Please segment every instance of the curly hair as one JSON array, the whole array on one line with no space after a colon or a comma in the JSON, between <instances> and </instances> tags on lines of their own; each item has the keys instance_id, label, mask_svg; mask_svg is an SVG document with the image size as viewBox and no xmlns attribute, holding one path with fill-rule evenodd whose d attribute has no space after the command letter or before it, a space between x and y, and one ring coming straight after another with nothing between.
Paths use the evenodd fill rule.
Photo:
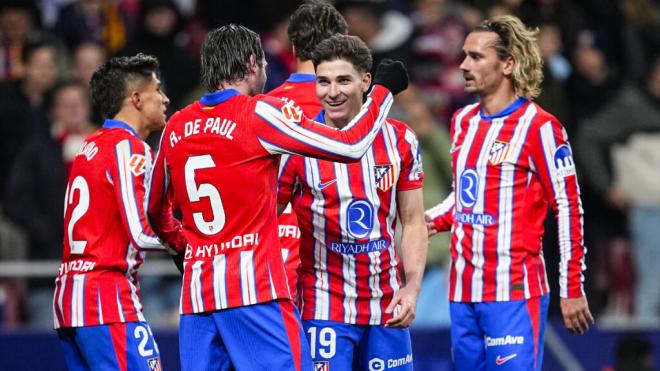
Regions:
<instances>
[{"instance_id":1,"label":"curly hair","mask_svg":"<svg viewBox=\"0 0 660 371\"><path fill-rule=\"evenodd\" d=\"M471 32L492 32L498 35L498 40L492 45L501 61L511 57L514 61L514 68L512 79L515 94L531 100L540 94L540 85L543 79L543 62L537 42L538 28L530 29L517 17L509 15L504 15L485 20Z\"/></svg>"},{"instance_id":2,"label":"curly hair","mask_svg":"<svg viewBox=\"0 0 660 371\"><path fill-rule=\"evenodd\" d=\"M113 118L121 109L122 104L128 92L128 85L136 80L141 83L151 81L153 74L159 75L159 63L156 57L139 53L133 56L125 56L112 58L105 63L92 75L90 83L91 96L93 105L101 112L104 117Z\"/></svg>"},{"instance_id":3,"label":"curly hair","mask_svg":"<svg viewBox=\"0 0 660 371\"><path fill-rule=\"evenodd\" d=\"M288 36L291 42L294 47L297 58L303 61L312 59L312 52L321 41L335 34L347 34L348 30L347 23L337 9L327 2L322 0L312 0L306 2L299 6L291 16L288 28Z\"/></svg>"},{"instance_id":4,"label":"curly hair","mask_svg":"<svg viewBox=\"0 0 660 371\"><path fill-rule=\"evenodd\" d=\"M370 72L372 65L372 57L369 49L361 39L355 36L345 35L338 34L322 41L314 50L311 57L315 68L323 62L331 61L341 59L350 62L358 72L363 73Z\"/></svg>"},{"instance_id":5,"label":"curly hair","mask_svg":"<svg viewBox=\"0 0 660 371\"><path fill-rule=\"evenodd\" d=\"M253 31L243 26L233 24L229 24L209 32L204 41L202 49L201 62L202 69L201 80L205 88L210 92L215 92L222 83L239 81L245 78L249 71L250 58L254 56L256 63L260 67L265 56L259 35Z\"/></svg>"}]
</instances>

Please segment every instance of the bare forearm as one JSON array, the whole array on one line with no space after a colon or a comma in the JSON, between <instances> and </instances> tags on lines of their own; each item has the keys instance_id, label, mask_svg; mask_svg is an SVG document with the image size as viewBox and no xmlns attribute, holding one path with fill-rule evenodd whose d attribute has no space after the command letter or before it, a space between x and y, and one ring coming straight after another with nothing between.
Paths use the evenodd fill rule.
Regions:
<instances>
[{"instance_id":1,"label":"bare forearm","mask_svg":"<svg viewBox=\"0 0 660 371\"><path fill-rule=\"evenodd\" d=\"M413 285L413 287L420 288L425 267L428 248L428 238L425 224L422 219L422 222L411 225L407 225L403 227L402 244L402 255L406 285Z\"/></svg>"}]
</instances>

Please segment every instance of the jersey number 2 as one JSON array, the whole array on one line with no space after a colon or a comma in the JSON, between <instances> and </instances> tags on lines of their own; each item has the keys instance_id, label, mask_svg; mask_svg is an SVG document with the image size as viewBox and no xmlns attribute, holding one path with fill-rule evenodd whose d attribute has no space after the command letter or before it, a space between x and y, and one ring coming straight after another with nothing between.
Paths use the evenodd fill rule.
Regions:
<instances>
[{"instance_id":1,"label":"jersey number 2","mask_svg":"<svg viewBox=\"0 0 660 371\"><path fill-rule=\"evenodd\" d=\"M73 239L73 231L75 225L89 209L89 188L85 179L81 176L77 176L70 185L70 189L67 187L65 198L65 215L68 206L72 204L74 200L75 191L79 190L79 196L78 203L73 210L67 228L67 232L71 254L82 254L86 246L87 242L83 240L77 241Z\"/></svg>"},{"instance_id":2,"label":"jersey number 2","mask_svg":"<svg viewBox=\"0 0 660 371\"><path fill-rule=\"evenodd\" d=\"M192 214L196 226L200 232L206 235L213 235L219 233L225 225L225 213L221 197L217 188L209 183L200 183L198 187L195 181L195 170L213 168L216 166L210 155L202 155L198 156L192 156L187 159L185 166L185 181L188 197L191 202L198 202L203 197L209 198L213 218L209 221L204 220L202 212L196 212Z\"/></svg>"}]
</instances>

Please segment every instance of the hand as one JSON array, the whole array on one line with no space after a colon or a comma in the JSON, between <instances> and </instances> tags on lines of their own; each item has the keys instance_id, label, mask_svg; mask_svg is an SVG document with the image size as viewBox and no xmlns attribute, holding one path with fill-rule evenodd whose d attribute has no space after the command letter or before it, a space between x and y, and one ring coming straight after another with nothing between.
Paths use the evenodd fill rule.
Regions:
<instances>
[{"instance_id":1,"label":"hand","mask_svg":"<svg viewBox=\"0 0 660 371\"><path fill-rule=\"evenodd\" d=\"M394 96L407 88L409 80L407 69L401 61L394 61L390 59L383 59L378 66L372 83L381 85L390 90Z\"/></svg>"},{"instance_id":2,"label":"hand","mask_svg":"<svg viewBox=\"0 0 660 371\"><path fill-rule=\"evenodd\" d=\"M562 314L564 319L564 323L569 332L573 334L584 334L589 329L589 325L594 325L594 320L589 310L587 300L585 296L577 298L560 298L560 305Z\"/></svg>"},{"instance_id":3,"label":"hand","mask_svg":"<svg viewBox=\"0 0 660 371\"><path fill-rule=\"evenodd\" d=\"M630 200L626 194L618 187L613 187L609 189L608 195L608 201L614 206L620 210L624 211L627 210L630 205Z\"/></svg>"},{"instance_id":4,"label":"hand","mask_svg":"<svg viewBox=\"0 0 660 371\"><path fill-rule=\"evenodd\" d=\"M395 312L395 316L386 322L385 327L398 328L402 328L409 327L414 319L416 314L416 303L419 292L419 288L413 287L411 285L407 285L395 293L392 300L384 312L391 313L398 307L397 311Z\"/></svg>"},{"instance_id":5,"label":"hand","mask_svg":"<svg viewBox=\"0 0 660 371\"><path fill-rule=\"evenodd\" d=\"M429 215L425 214L425 218L428 236L430 237L438 233L438 232L436 229L432 219Z\"/></svg>"}]
</instances>

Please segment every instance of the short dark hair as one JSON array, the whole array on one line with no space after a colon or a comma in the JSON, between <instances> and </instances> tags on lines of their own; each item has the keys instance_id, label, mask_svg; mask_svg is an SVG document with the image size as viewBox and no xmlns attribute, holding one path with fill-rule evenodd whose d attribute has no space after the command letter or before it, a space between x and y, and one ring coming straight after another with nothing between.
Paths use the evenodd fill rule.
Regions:
<instances>
[{"instance_id":1,"label":"short dark hair","mask_svg":"<svg viewBox=\"0 0 660 371\"><path fill-rule=\"evenodd\" d=\"M249 71L250 56L254 56L256 62L260 67L264 56L264 51L258 34L244 26L229 24L216 29L208 33L203 43L201 59L201 82L209 92L216 91L222 82L234 82L245 78Z\"/></svg>"},{"instance_id":2,"label":"short dark hair","mask_svg":"<svg viewBox=\"0 0 660 371\"><path fill-rule=\"evenodd\" d=\"M342 59L351 62L357 71L362 73L369 72L372 66L372 57L369 49L361 39L355 36L343 35L336 35L324 40L317 46L312 54L312 59L315 69L320 63L324 62Z\"/></svg>"},{"instance_id":3,"label":"short dark hair","mask_svg":"<svg viewBox=\"0 0 660 371\"><path fill-rule=\"evenodd\" d=\"M89 105L90 100L88 87L86 83L82 81L73 78L69 78L58 81L52 89L45 95L43 105L46 110L46 112L50 112L55 106L56 98L60 92L66 89L70 88L74 88L78 89L82 92Z\"/></svg>"},{"instance_id":4,"label":"short dark hair","mask_svg":"<svg viewBox=\"0 0 660 371\"><path fill-rule=\"evenodd\" d=\"M91 95L93 104L101 113L104 117L113 118L121 109L122 103L125 98L127 93L128 83L136 79L142 79L144 82L151 81L153 74L159 75L159 63L156 57L139 53L133 56L125 56L112 58L105 63L92 75L90 85Z\"/></svg>"},{"instance_id":5,"label":"short dark hair","mask_svg":"<svg viewBox=\"0 0 660 371\"><path fill-rule=\"evenodd\" d=\"M348 28L347 23L337 9L327 2L322 0L311 0L300 5L295 12L291 15L288 30L288 36L292 44L295 48L296 57L301 60L311 60L313 51L322 40L326 39L335 34L348 34Z\"/></svg>"},{"instance_id":6,"label":"short dark hair","mask_svg":"<svg viewBox=\"0 0 660 371\"><path fill-rule=\"evenodd\" d=\"M43 48L49 48L53 50L55 55L56 61L59 55L59 45L57 44L57 40L52 37L42 34L38 33L29 36L25 40L21 49L21 61L23 64L27 64L34 54L39 50Z\"/></svg>"}]
</instances>

